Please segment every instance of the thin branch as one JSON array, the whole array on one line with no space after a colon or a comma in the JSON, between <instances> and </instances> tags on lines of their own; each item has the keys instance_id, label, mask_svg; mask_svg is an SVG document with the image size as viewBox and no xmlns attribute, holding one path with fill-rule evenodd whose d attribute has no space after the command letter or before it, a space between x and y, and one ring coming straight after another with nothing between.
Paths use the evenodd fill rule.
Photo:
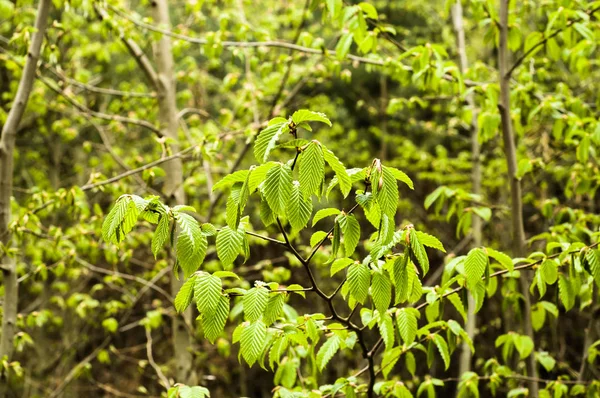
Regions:
<instances>
[{"instance_id":1,"label":"thin branch","mask_svg":"<svg viewBox=\"0 0 600 398\"><path fill-rule=\"evenodd\" d=\"M84 83L66 76L62 73L48 64L44 64L43 68L49 71L61 80L66 83L83 89L87 91L106 95L128 97L156 98L156 93L147 93L124 91L113 89L98 87L90 84Z\"/></svg>"},{"instance_id":2,"label":"thin branch","mask_svg":"<svg viewBox=\"0 0 600 398\"><path fill-rule=\"evenodd\" d=\"M164 157L155 161L149 163L140 167L128 171L103 181L98 182L91 184L87 184L81 187L81 190L86 191L102 186L107 185L125 178L135 174L137 174L156 166L174 159L180 158L184 155L190 152L199 147L198 145L194 145L176 153L172 155Z\"/></svg>"},{"instance_id":3,"label":"thin branch","mask_svg":"<svg viewBox=\"0 0 600 398\"><path fill-rule=\"evenodd\" d=\"M303 53L331 56L335 56L335 51L324 49L317 49L281 41L221 41L219 44L224 47L250 48L263 47L283 48ZM164 34L170 37L191 43L203 45L209 42L205 39L192 37L161 28L138 20L125 13L112 5L107 5L110 9L121 17L133 23L133 24L148 30ZM386 63L381 60L357 56L349 53L346 57L350 60L365 64L382 66Z\"/></svg>"},{"instance_id":4,"label":"thin branch","mask_svg":"<svg viewBox=\"0 0 600 398\"><path fill-rule=\"evenodd\" d=\"M164 374L161 369L154 360L152 350L152 342L151 331L149 327L144 327L145 331L147 340L146 349L148 360L149 363L155 371L157 375L164 387L168 390L171 386L169 381Z\"/></svg>"},{"instance_id":5,"label":"thin branch","mask_svg":"<svg viewBox=\"0 0 600 398\"><path fill-rule=\"evenodd\" d=\"M94 265L79 257L74 257L75 261L82 265L91 271L102 274L114 276L125 279L137 282L146 286L156 291L161 294L171 303L173 303L173 298L170 294L160 287L152 283L145 279L132 275L123 273L116 271L108 270Z\"/></svg>"},{"instance_id":6,"label":"thin branch","mask_svg":"<svg viewBox=\"0 0 600 398\"><path fill-rule=\"evenodd\" d=\"M504 75L505 78L510 78L515 69L521 65L527 58L530 55L537 50L537 48L541 46L546 44L549 40L553 38L576 23L581 21L585 18L579 18L577 19L573 19L566 23L564 27L556 30L547 36L543 39L532 46L531 48L518 58L508 71ZM585 11L588 17L593 15L596 12L600 10L600 6Z\"/></svg>"}]
</instances>

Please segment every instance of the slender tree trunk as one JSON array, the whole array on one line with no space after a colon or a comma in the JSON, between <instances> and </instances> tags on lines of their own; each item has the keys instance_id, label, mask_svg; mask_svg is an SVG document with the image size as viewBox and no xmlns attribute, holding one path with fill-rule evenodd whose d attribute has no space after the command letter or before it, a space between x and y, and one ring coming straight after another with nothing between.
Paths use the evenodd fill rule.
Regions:
<instances>
[{"instance_id":1,"label":"slender tree trunk","mask_svg":"<svg viewBox=\"0 0 600 398\"><path fill-rule=\"evenodd\" d=\"M159 115L159 119L164 136L172 139L175 143L170 145L172 152L178 152L178 128L175 77L171 41L168 35L164 35L154 44L154 52L157 71L157 84ZM173 356L176 360L176 374L177 382L189 384L195 384L192 369L192 362L193 358L190 349L192 341L184 322L191 324L192 309L188 308L183 315L183 319L179 317L173 317L172 325L173 331ZM177 158L168 162L163 165L166 175L163 190L169 201L173 204L182 205L186 200L183 185L183 167L181 159ZM153 11L154 22L163 28L170 30L171 25L167 0L156 0L151 3ZM173 275L171 281L171 290L174 297L184 281L177 278Z\"/></svg>"},{"instance_id":2,"label":"slender tree trunk","mask_svg":"<svg viewBox=\"0 0 600 398\"><path fill-rule=\"evenodd\" d=\"M0 241L5 248L11 246L11 235L8 228L11 215L11 200L13 184L14 161L13 157L17 130L27 104L35 78L36 69L46 29L51 0L40 0L35 23L36 30L32 37L28 51L26 62L12 107L9 112L0 140ZM0 358L5 357L11 358L14 350L13 339L15 333L18 304L18 286L16 270L16 262L13 256L2 256L3 250L0 254L0 262L3 274L3 283L5 292L1 335L0 342Z\"/></svg>"},{"instance_id":3,"label":"slender tree trunk","mask_svg":"<svg viewBox=\"0 0 600 398\"><path fill-rule=\"evenodd\" d=\"M478 113L475 102L474 95L470 92L466 97L466 101L472 112L471 127L471 143L472 171L471 175L472 185L471 191L475 194L481 194L481 175L480 152L480 145L478 139ZM453 24L456 32L457 48L460 70L463 75L468 69L468 61L466 51L466 45L464 29L463 14L461 0L457 0L452 9ZM468 297L467 320L465 327L466 332L473 341L475 337L476 326L475 301L473 297L469 292ZM459 376L471 370L472 353L468 345L464 342L461 347L461 352L459 364ZM478 247L482 245L482 221L480 217L473 213L472 228L473 246Z\"/></svg>"},{"instance_id":4,"label":"slender tree trunk","mask_svg":"<svg viewBox=\"0 0 600 398\"><path fill-rule=\"evenodd\" d=\"M513 255L519 257L525 256L525 239L521 183L517 176L517 160L515 140L510 112L510 80L508 60L508 28L509 6L510 0L500 0L500 33L498 57L500 88L500 102L498 106L500 112L502 125L502 132L508 169L511 191L511 199ZM535 342L531 319L531 302L529 294L529 272L522 270L520 281L521 290L524 300L524 313L525 333ZM527 359L527 374L533 378L537 378L537 369L533 353ZM538 383L533 379L528 382L529 390L529 396L537 397L539 393Z\"/></svg>"},{"instance_id":5,"label":"slender tree trunk","mask_svg":"<svg viewBox=\"0 0 600 398\"><path fill-rule=\"evenodd\" d=\"M388 125L387 114L388 95L387 76L383 72L380 77L380 104L381 136L380 159L384 162L387 158Z\"/></svg>"}]
</instances>

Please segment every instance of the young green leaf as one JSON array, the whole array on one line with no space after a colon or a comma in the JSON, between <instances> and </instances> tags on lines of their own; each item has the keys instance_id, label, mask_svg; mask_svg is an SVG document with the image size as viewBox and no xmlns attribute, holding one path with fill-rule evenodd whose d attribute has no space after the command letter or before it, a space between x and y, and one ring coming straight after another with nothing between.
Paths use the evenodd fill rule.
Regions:
<instances>
[{"instance_id":1,"label":"young green leaf","mask_svg":"<svg viewBox=\"0 0 600 398\"><path fill-rule=\"evenodd\" d=\"M229 187L238 182L242 182L242 183L246 180L250 170L238 170L231 174L228 174L215 184L213 185L212 190L215 191L219 189L223 189Z\"/></svg>"},{"instance_id":2,"label":"young green leaf","mask_svg":"<svg viewBox=\"0 0 600 398\"><path fill-rule=\"evenodd\" d=\"M194 295L199 313L213 313L217 306L222 295L222 283L221 279L213 275L203 272L196 276L194 287Z\"/></svg>"},{"instance_id":3,"label":"young green leaf","mask_svg":"<svg viewBox=\"0 0 600 398\"><path fill-rule=\"evenodd\" d=\"M269 364L272 370L274 367L274 363L280 363L281 356L285 353L289 343L289 339L286 334L282 334L279 338L277 338L271 347L269 354Z\"/></svg>"},{"instance_id":4,"label":"young green leaf","mask_svg":"<svg viewBox=\"0 0 600 398\"><path fill-rule=\"evenodd\" d=\"M342 162L338 159L332 151L323 146L323 151L324 159L329 165L335 173L341 191L344 197L347 197L352 187L352 182L350 177L347 172L345 167Z\"/></svg>"},{"instance_id":5,"label":"young green leaf","mask_svg":"<svg viewBox=\"0 0 600 398\"><path fill-rule=\"evenodd\" d=\"M391 167L386 167L396 180L400 181L406 184L410 189L414 190L414 184L412 180L403 172L395 168Z\"/></svg>"},{"instance_id":6,"label":"young green leaf","mask_svg":"<svg viewBox=\"0 0 600 398\"><path fill-rule=\"evenodd\" d=\"M384 313L389 308L391 301L391 282L388 276L384 272L380 271L375 271L372 276L372 280L371 289L372 299L376 309L381 313Z\"/></svg>"},{"instance_id":7,"label":"young green leaf","mask_svg":"<svg viewBox=\"0 0 600 398\"><path fill-rule=\"evenodd\" d=\"M353 298L359 303L364 304L365 300L367 299L369 290L371 273L367 265L360 263L355 263L348 268L347 281L349 287L349 291Z\"/></svg>"},{"instance_id":8,"label":"young green leaf","mask_svg":"<svg viewBox=\"0 0 600 398\"><path fill-rule=\"evenodd\" d=\"M157 227L154 233L151 244L151 249L155 259L156 259L158 253L169 239L171 230L170 226L169 217L165 214L159 216Z\"/></svg>"},{"instance_id":9,"label":"young green leaf","mask_svg":"<svg viewBox=\"0 0 600 398\"><path fill-rule=\"evenodd\" d=\"M386 379L393 368L400 358L402 353L401 347L397 346L390 350L386 350L383 355L381 365L381 370L383 374Z\"/></svg>"},{"instance_id":10,"label":"young green leaf","mask_svg":"<svg viewBox=\"0 0 600 398\"><path fill-rule=\"evenodd\" d=\"M339 258L334 261L331 266L330 275L333 276L338 272L348 267L349 265L354 263L354 260L353 260L349 258Z\"/></svg>"},{"instance_id":11,"label":"young green leaf","mask_svg":"<svg viewBox=\"0 0 600 398\"><path fill-rule=\"evenodd\" d=\"M244 312L244 319L252 322L258 320L262 316L265 311L269 297L269 292L266 288L262 287L254 287L245 294L243 298Z\"/></svg>"},{"instance_id":12,"label":"young green leaf","mask_svg":"<svg viewBox=\"0 0 600 398\"><path fill-rule=\"evenodd\" d=\"M222 265L226 268L232 265L234 261L242 250L244 243L244 235L239 230L233 230L228 225L219 231L217 235L216 244L217 255L221 261Z\"/></svg>"},{"instance_id":13,"label":"young green leaf","mask_svg":"<svg viewBox=\"0 0 600 398\"><path fill-rule=\"evenodd\" d=\"M117 201L103 222L102 231L103 239L108 242L115 243L119 243L124 239L126 234L132 230L137 221L138 216L140 212L140 208L135 204L137 203L143 204L143 199L134 195L122 195Z\"/></svg>"},{"instance_id":14,"label":"young green leaf","mask_svg":"<svg viewBox=\"0 0 600 398\"><path fill-rule=\"evenodd\" d=\"M384 343L386 349L390 349L394 346L395 338L394 326L392 318L388 313L384 312L379 314L378 321L378 328Z\"/></svg>"},{"instance_id":15,"label":"young green leaf","mask_svg":"<svg viewBox=\"0 0 600 398\"><path fill-rule=\"evenodd\" d=\"M415 231L418 240L422 245L436 249L444 253L446 253L446 251L443 245L439 239L434 236L431 235L424 232L419 231Z\"/></svg>"},{"instance_id":16,"label":"young green leaf","mask_svg":"<svg viewBox=\"0 0 600 398\"><path fill-rule=\"evenodd\" d=\"M206 236L202 232L199 224L191 215L184 213L175 213L175 219L179 228L176 240L176 252L177 258L187 278L200 267L204 260L208 244Z\"/></svg>"},{"instance_id":17,"label":"young green leaf","mask_svg":"<svg viewBox=\"0 0 600 398\"><path fill-rule=\"evenodd\" d=\"M470 290L474 290L476 285L480 282L484 274L489 261L487 255L482 249L478 248L473 248L468 254L464 262L464 270L468 286Z\"/></svg>"},{"instance_id":18,"label":"young green leaf","mask_svg":"<svg viewBox=\"0 0 600 398\"><path fill-rule=\"evenodd\" d=\"M315 121L320 122L326 124L331 127L332 126L331 122L324 113L316 112L304 109L301 109L294 112L292 116L292 122L296 125L306 122Z\"/></svg>"},{"instance_id":19,"label":"young green leaf","mask_svg":"<svg viewBox=\"0 0 600 398\"><path fill-rule=\"evenodd\" d=\"M410 245L410 249L412 254L417 261L423 272L423 275L426 275L429 269L429 262L427 254L423 244L419 241L418 236L415 230L411 228L409 233Z\"/></svg>"},{"instance_id":20,"label":"young green leaf","mask_svg":"<svg viewBox=\"0 0 600 398\"><path fill-rule=\"evenodd\" d=\"M188 279L185 282L181 287L176 296L174 300L174 305L177 312L181 313L187 309L191 302L194 296L194 289L196 278L196 276L193 276Z\"/></svg>"},{"instance_id":21,"label":"young green leaf","mask_svg":"<svg viewBox=\"0 0 600 398\"><path fill-rule=\"evenodd\" d=\"M270 125L260 132L256 139L254 146L254 153L256 160L260 163L266 163L271 152L275 147L280 136L289 131L289 125L287 121L275 123Z\"/></svg>"},{"instance_id":22,"label":"young green leaf","mask_svg":"<svg viewBox=\"0 0 600 398\"><path fill-rule=\"evenodd\" d=\"M349 214L344 216L340 216L339 220L341 229L343 233L344 243L345 255L349 257L353 254L360 240L360 225L353 214Z\"/></svg>"},{"instance_id":23,"label":"young green leaf","mask_svg":"<svg viewBox=\"0 0 600 398\"><path fill-rule=\"evenodd\" d=\"M290 196L290 200L286 209L288 221L294 230L299 230L306 227L312 213L312 201L310 197L306 198L301 194L299 185L297 181L294 181L292 191Z\"/></svg>"},{"instance_id":24,"label":"young green leaf","mask_svg":"<svg viewBox=\"0 0 600 398\"><path fill-rule=\"evenodd\" d=\"M223 332L229 312L230 301L229 296L221 295L213 312L205 312L200 314L202 328L205 336L213 345L215 341Z\"/></svg>"},{"instance_id":25,"label":"young green leaf","mask_svg":"<svg viewBox=\"0 0 600 398\"><path fill-rule=\"evenodd\" d=\"M262 189L263 194L274 214L283 216L286 212L286 206L287 206L291 196L293 183L292 176L292 172L289 166L280 163L270 169L267 173Z\"/></svg>"},{"instance_id":26,"label":"young green leaf","mask_svg":"<svg viewBox=\"0 0 600 398\"><path fill-rule=\"evenodd\" d=\"M446 342L442 336L438 334L434 334L433 336L433 340L443 360L445 367L446 371L449 368L450 364L450 356L447 343Z\"/></svg>"},{"instance_id":27,"label":"young green leaf","mask_svg":"<svg viewBox=\"0 0 600 398\"><path fill-rule=\"evenodd\" d=\"M264 316L263 320L267 326L272 324L279 318L283 311L285 299L284 293L270 293L264 312Z\"/></svg>"},{"instance_id":28,"label":"young green leaf","mask_svg":"<svg viewBox=\"0 0 600 398\"><path fill-rule=\"evenodd\" d=\"M415 341L416 335L418 328L418 322L417 320L420 315L419 311L412 308L402 308L396 312L396 317L398 329L400 335L403 340L405 345L410 345Z\"/></svg>"},{"instance_id":29,"label":"young green leaf","mask_svg":"<svg viewBox=\"0 0 600 398\"><path fill-rule=\"evenodd\" d=\"M302 152L299 157L299 175L300 189L305 199L309 198L313 194L320 195L320 191L324 176L324 163L323 150L320 143L317 141L312 141Z\"/></svg>"},{"instance_id":30,"label":"young green leaf","mask_svg":"<svg viewBox=\"0 0 600 398\"><path fill-rule=\"evenodd\" d=\"M322 371L331 359L340 348L342 340L336 333L330 336L320 348L317 354L316 360L319 370Z\"/></svg>"},{"instance_id":31,"label":"young green leaf","mask_svg":"<svg viewBox=\"0 0 600 398\"><path fill-rule=\"evenodd\" d=\"M313 218L312 225L313 226L319 221L327 217L329 217L333 215L338 215L340 214L340 210L333 208L325 208L327 209L322 209L318 211L317 212L314 216Z\"/></svg>"},{"instance_id":32,"label":"young green leaf","mask_svg":"<svg viewBox=\"0 0 600 398\"><path fill-rule=\"evenodd\" d=\"M240 351L241 355L250 367L260 358L263 352L267 336L267 327L260 319L245 326L241 334L240 345Z\"/></svg>"}]
</instances>

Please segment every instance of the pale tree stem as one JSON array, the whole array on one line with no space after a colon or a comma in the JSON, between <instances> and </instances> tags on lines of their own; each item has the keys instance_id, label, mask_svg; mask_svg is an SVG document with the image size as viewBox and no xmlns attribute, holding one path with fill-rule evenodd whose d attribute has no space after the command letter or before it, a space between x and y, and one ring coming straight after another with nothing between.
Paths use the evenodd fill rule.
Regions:
<instances>
[{"instance_id":1,"label":"pale tree stem","mask_svg":"<svg viewBox=\"0 0 600 398\"><path fill-rule=\"evenodd\" d=\"M517 176L517 160L515 140L510 112L510 76L508 72L508 38L509 0L500 0L500 32L498 56L500 87L500 102L498 106L501 117L503 139L511 190L511 206L513 234L512 238L513 246L513 256L520 257L525 256L525 239L521 183ZM531 320L531 302L529 294L529 271L523 271L519 280L524 303L524 324L525 334L535 341ZM539 387L536 380L538 375L534 355L532 354L526 359L528 375L532 378L528 383L529 389L529 396L537 397L539 393Z\"/></svg>"},{"instance_id":2,"label":"pale tree stem","mask_svg":"<svg viewBox=\"0 0 600 398\"><path fill-rule=\"evenodd\" d=\"M176 91L174 67L171 40L169 36L163 34L160 39L154 43L154 52L156 67L156 85L159 110L159 121L163 136L173 139L174 144L169 145L173 152L178 152L178 114L176 102ZM183 319L174 316L172 321L174 357L177 358L176 365L176 381L185 384L196 384L192 364L193 358L189 349L193 341L185 326L186 322L192 325L192 310L190 306L183 314ZM169 202L178 205L185 204L186 199L183 187L183 166L181 158L175 158L162 166L165 172L165 182L163 190ZM155 0L151 4L155 23L167 29L171 27L167 0ZM171 295L175 297L184 280L171 276Z\"/></svg>"},{"instance_id":3,"label":"pale tree stem","mask_svg":"<svg viewBox=\"0 0 600 398\"><path fill-rule=\"evenodd\" d=\"M480 146L478 138L478 114L473 93L471 91L465 99L472 113L471 124L471 146L472 168L471 178L472 184L472 193L479 195L481 192L481 175L480 152ZM464 75L468 68L468 60L466 52L466 44L464 28L463 13L461 0L457 0L452 7L452 18L457 40L457 51L459 58L459 66L462 74ZM476 304L473 297L469 292L467 307L467 318L465 330L469 337L474 341L476 330L476 313L475 315ZM467 343L463 343L461 347L461 353L459 363L459 375L471 370L472 353ZM475 214L472 214L472 246L477 247L482 246L482 219Z\"/></svg>"},{"instance_id":4,"label":"pale tree stem","mask_svg":"<svg viewBox=\"0 0 600 398\"><path fill-rule=\"evenodd\" d=\"M27 55L26 62L13 103L3 127L0 142L0 241L3 246L7 247L11 245L11 235L8 228L11 215L11 200L13 185L14 157L14 150L17 130L25 110L35 79L37 64L39 59L41 46L43 42L50 8L51 0L40 0L35 23L35 31L32 36ZM0 267L3 273L4 297L2 325L0 343L0 359L6 356L10 360L14 351L13 340L16 329L16 322L18 307L18 284L15 258L11 256L4 256L0 253ZM0 381L0 385L6 386L5 381ZM0 393L4 394L1 389Z\"/></svg>"}]
</instances>

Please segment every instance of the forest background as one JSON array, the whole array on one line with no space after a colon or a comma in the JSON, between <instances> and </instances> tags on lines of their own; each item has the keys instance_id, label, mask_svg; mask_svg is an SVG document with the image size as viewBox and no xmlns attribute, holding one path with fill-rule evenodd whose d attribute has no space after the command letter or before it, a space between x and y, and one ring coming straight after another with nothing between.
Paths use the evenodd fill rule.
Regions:
<instances>
[{"instance_id":1,"label":"forest background","mask_svg":"<svg viewBox=\"0 0 600 398\"><path fill-rule=\"evenodd\" d=\"M0 397L195 397L482 396L600 396L598 289L600 285L599 206L598 40L600 2L582 0L354 1L246 1L0 0L0 268Z\"/></svg>"}]
</instances>

